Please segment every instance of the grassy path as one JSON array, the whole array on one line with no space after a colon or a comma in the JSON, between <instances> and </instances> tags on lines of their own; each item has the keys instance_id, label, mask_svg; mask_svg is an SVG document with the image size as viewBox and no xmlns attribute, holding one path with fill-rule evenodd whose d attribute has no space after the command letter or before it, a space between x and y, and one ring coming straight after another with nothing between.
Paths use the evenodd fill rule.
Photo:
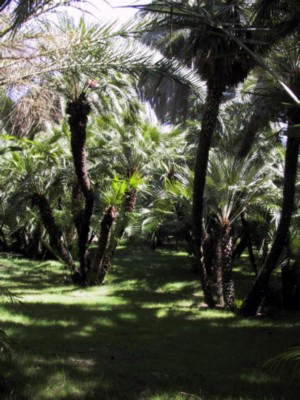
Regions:
<instances>
[{"instance_id":1,"label":"grassy path","mask_svg":"<svg viewBox=\"0 0 300 400\"><path fill-rule=\"evenodd\" d=\"M146 248L134 246L119 249L113 270L104 286L82 289L74 287L67 282L59 264L54 262L33 263L25 260L0 259L0 283L22 297L26 305L25 309L3 300L1 304L1 326L14 341L15 352L12 363L1 363L0 372L8 377L11 392L0 394L0 399L76 399L123 400L216 399L300 400L300 383L268 374L261 366L264 361L288 348L300 345L300 314L280 314L274 320L264 319L242 320L230 313L206 310L199 307L202 299L196 275L192 274L187 258L182 252L152 251Z\"/></svg>"}]
</instances>

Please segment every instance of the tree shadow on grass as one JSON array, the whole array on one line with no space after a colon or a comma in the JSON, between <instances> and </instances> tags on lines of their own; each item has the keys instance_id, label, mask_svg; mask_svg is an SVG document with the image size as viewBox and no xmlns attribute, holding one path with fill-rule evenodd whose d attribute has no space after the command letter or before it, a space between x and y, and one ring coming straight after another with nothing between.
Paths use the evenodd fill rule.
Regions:
<instances>
[{"instance_id":1,"label":"tree shadow on grass","mask_svg":"<svg viewBox=\"0 0 300 400\"><path fill-rule=\"evenodd\" d=\"M161 393L173 400L180 393L198 396L203 399L232 399L243 398L283 400L298 400L300 384L295 382L289 384L275 376L268 375L261 368L262 362L288 347L299 345L300 320L241 320L232 314L199 309L193 296L197 286L184 257L173 255L145 253L144 248L133 253L124 250L119 253L107 287L111 290L105 299L100 297L104 292L95 288L66 290L64 303L53 301L46 303L32 301L26 310L20 311L25 319L20 320L13 309L10 318L6 317L1 326L14 337L16 351L12 365L6 364L11 388L15 389L11 399L90 399L129 400L152 399L156 393ZM38 282L27 280L27 291L35 292ZM99 301L90 303L86 300L92 295L99 296ZM8 311L12 305L6 303L5 307ZM76 290L82 296L76 298Z\"/></svg>"}]
</instances>

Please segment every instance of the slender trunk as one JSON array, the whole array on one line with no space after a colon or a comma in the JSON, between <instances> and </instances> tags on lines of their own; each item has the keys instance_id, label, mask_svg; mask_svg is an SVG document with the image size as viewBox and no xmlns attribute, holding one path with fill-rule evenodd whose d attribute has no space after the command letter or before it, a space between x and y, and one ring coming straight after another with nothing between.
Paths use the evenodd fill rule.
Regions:
<instances>
[{"instance_id":1,"label":"slender trunk","mask_svg":"<svg viewBox=\"0 0 300 400\"><path fill-rule=\"evenodd\" d=\"M215 247L213 238L211 234L207 229L204 233L202 243L202 248L204 261L206 270L208 275L212 275L213 273L213 262L215 254Z\"/></svg>"},{"instance_id":2,"label":"slender trunk","mask_svg":"<svg viewBox=\"0 0 300 400\"><path fill-rule=\"evenodd\" d=\"M105 213L101 222L101 229L100 236L98 244L98 248L93 261L90 273L89 282L90 285L93 285L97 283L102 283L104 279L107 272L107 266L110 263L105 263L105 258L107 246L109 240L110 232L111 234L111 229L116 218L116 208L113 206L111 206L106 209Z\"/></svg>"},{"instance_id":3,"label":"slender trunk","mask_svg":"<svg viewBox=\"0 0 300 400\"><path fill-rule=\"evenodd\" d=\"M41 217L41 218L49 236L51 244L57 252L59 256L66 264L71 271L73 281L78 283L79 273L72 258L69 253L61 237L60 231L55 221L51 207L48 201L45 196L41 194L35 193L32 197L32 205L38 207Z\"/></svg>"},{"instance_id":4,"label":"slender trunk","mask_svg":"<svg viewBox=\"0 0 300 400\"><path fill-rule=\"evenodd\" d=\"M234 310L234 301L235 295L233 278L232 273L232 263L233 243L231 231L231 226L229 222L222 224L221 231L221 237L222 259L222 276L224 296L224 300L225 308L229 310Z\"/></svg>"},{"instance_id":5,"label":"slender trunk","mask_svg":"<svg viewBox=\"0 0 300 400\"><path fill-rule=\"evenodd\" d=\"M10 248L8 244L4 233L2 228L0 226L0 246L2 250L2 251L6 252L10 251Z\"/></svg>"},{"instance_id":6,"label":"slender trunk","mask_svg":"<svg viewBox=\"0 0 300 400\"><path fill-rule=\"evenodd\" d=\"M262 269L254 283L252 288L245 299L242 309L242 314L246 316L255 315L264 297L265 293L271 274L276 267L279 258L285 245L293 210L295 193L295 187L297 172L297 168L299 148L300 139L296 137L288 137L285 158L284 181L282 210L280 220L272 247L269 254L266 259Z\"/></svg>"},{"instance_id":7,"label":"slender trunk","mask_svg":"<svg viewBox=\"0 0 300 400\"><path fill-rule=\"evenodd\" d=\"M79 253L81 274L83 283L86 282L88 266L88 243L90 224L93 211L94 201L94 197L87 171L85 147L86 137L86 128L88 120L88 115L91 109L84 92L76 99L68 102L66 113L70 116L68 120L71 133L71 146L74 165L79 187L85 198L85 204L83 212L81 214L82 219L80 224L77 228L78 234Z\"/></svg>"},{"instance_id":8,"label":"slender trunk","mask_svg":"<svg viewBox=\"0 0 300 400\"><path fill-rule=\"evenodd\" d=\"M263 103L261 100L256 100L256 108L252 114L249 121L243 131L241 135L241 139L236 157L239 161L245 159L250 152L252 148L258 134L269 122L269 108L273 106L266 103L265 99Z\"/></svg>"},{"instance_id":9,"label":"slender trunk","mask_svg":"<svg viewBox=\"0 0 300 400\"><path fill-rule=\"evenodd\" d=\"M243 227L244 233L245 236L247 241L247 245L250 261L255 275L257 275L258 269L255 257L253 251L252 241L251 237L250 228L249 224L246 218L246 214L247 213L243 212L241 214L241 222Z\"/></svg>"},{"instance_id":10,"label":"slender trunk","mask_svg":"<svg viewBox=\"0 0 300 400\"><path fill-rule=\"evenodd\" d=\"M42 224L38 223L32 233L30 240L30 244L28 250L28 256L29 258L38 259L42 258L42 244L41 240L42 234Z\"/></svg>"},{"instance_id":11,"label":"slender trunk","mask_svg":"<svg viewBox=\"0 0 300 400\"><path fill-rule=\"evenodd\" d=\"M214 271L215 273L215 281L217 297L217 303L219 307L223 308L225 303L224 302L224 292L223 288L222 271L222 242L221 233L218 239L216 248L215 263Z\"/></svg>"},{"instance_id":12,"label":"slender trunk","mask_svg":"<svg viewBox=\"0 0 300 400\"><path fill-rule=\"evenodd\" d=\"M72 214L73 220L76 230L78 237L80 237L81 226L82 226L84 218L84 203L85 199L83 194L77 181L73 183L72 190Z\"/></svg>"},{"instance_id":13,"label":"slender trunk","mask_svg":"<svg viewBox=\"0 0 300 400\"><path fill-rule=\"evenodd\" d=\"M122 218L118 218L117 226L114 233L114 240L107 252L107 257L109 265L111 265L112 260L119 241L122 237L125 231L125 230L129 223L131 217L131 213L134 211L136 203L137 197L137 190L133 188L129 188L125 193L124 208L124 214Z\"/></svg>"},{"instance_id":14,"label":"slender trunk","mask_svg":"<svg viewBox=\"0 0 300 400\"><path fill-rule=\"evenodd\" d=\"M202 287L206 301L209 307L214 307L214 301L212 295L211 288L209 284L202 251L203 222L202 224L203 213L204 193L206 179L206 175L210 148L213 135L217 120L222 94L222 89L208 85L208 89L202 122L202 126L199 135L199 139L195 163L193 193L193 206L192 210L193 230L195 245L195 249L196 263L198 267Z\"/></svg>"}]
</instances>

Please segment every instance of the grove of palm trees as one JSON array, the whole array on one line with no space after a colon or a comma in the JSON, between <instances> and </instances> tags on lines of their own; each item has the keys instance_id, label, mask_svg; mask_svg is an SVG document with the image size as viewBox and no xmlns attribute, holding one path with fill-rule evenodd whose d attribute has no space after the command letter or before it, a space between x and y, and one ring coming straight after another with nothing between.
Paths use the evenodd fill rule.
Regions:
<instances>
[{"instance_id":1,"label":"grove of palm trees","mask_svg":"<svg viewBox=\"0 0 300 400\"><path fill-rule=\"evenodd\" d=\"M1 139L0 144L0 289L2 296L0 326L0 399L122 399L126 400L199 399L250 399L295 400L299 398L300 268L299 168L300 120L300 9L297 0L214 1L188 0L155 0L134 6L136 15L126 23L97 21L82 10L82 18L73 17L73 9L84 5L84 1L11 1L0 1L0 100Z\"/></svg>"}]
</instances>

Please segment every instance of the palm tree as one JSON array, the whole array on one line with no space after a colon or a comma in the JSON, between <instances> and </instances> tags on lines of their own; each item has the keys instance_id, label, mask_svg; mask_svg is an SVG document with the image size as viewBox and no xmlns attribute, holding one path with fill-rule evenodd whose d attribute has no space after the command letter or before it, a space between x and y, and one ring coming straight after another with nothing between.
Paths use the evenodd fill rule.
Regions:
<instances>
[{"instance_id":1,"label":"palm tree","mask_svg":"<svg viewBox=\"0 0 300 400\"><path fill-rule=\"evenodd\" d=\"M184 58L194 65L196 69L207 82L207 94L202 119L201 129L199 132L198 149L195 162L195 171L193 195L193 220L196 256L199 267L201 280L207 303L212 307L214 304L202 259L202 244L203 228L202 224L203 210L203 198L205 186L209 152L223 94L226 89L235 87L244 80L257 62L257 57L253 57L253 55L266 53L275 41L283 35L287 35L288 29L282 30L281 21L276 24L272 25L272 29L277 28L270 36L267 28L263 33L263 39L254 29L261 25L262 18L254 18L254 22L249 26L250 16L242 15L256 10L250 9L247 1L242 6L233 1L199 4L199 2L185 3L174 1L159 1L147 6L143 6L142 9L156 14L157 18L154 23L156 31L158 26L166 30L177 33L170 38L168 48L176 47L185 50ZM296 27L299 22L297 18L289 28L289 32Z\"/></svg>"},{"instance_id":2,"label":"palm tree","mask_svg":"<svg viewBox=\"0 0 300 400\"><path fill-rule=\"evenodd\" d=\"M286 104L285 117L287 125L287 140L285 156L284 178L283 185L283 195L281 215L277 229L271 249L259 274L252 288L245 299L242 310L244 315L255 315L263 300L270 277L273 271L276 267L280 256L286 243L294 206L295 192L297 173L300 139L298 131L298 127L300 122L299 115L299 104L290 102L279 86L270 79L268 79L262 92L266 94L271 95L275 102L282 101ZM277 72L289 77L289 84L293 91L299 98L300 90L300 74L299 61L297 57L298 41L296 36L296 41L285 42L277 55L277 65L281 70ZM286 48L286 56L283 61L282 56L285 50ZM274 61L276 64L276 56Z\"/></svg>"},{"instance_id":3,"label":"palm tree","mask_svg":"<svg viewBox=\"0 0 300 400\"><path fill-rule=\"evenodd\" d=\"M89 150L97 160L95 166L90 169L93 180L97 182L97 191L102 193L100 201L103 218L101 224L101 231L99 235L99 246L97 255L92 263L93 277L90 281L103 280L107 272L118 243L135 214L136 203L140 201L140 195L149 196L149 186L153 180L161 179L159 164L166 160L171 163L176 159L180 159L183 155L178 153L178 148L185 146L183 140L179 143L180 130L172 128L167 129L154 122L150 122L144 107L139 104L136 93L131 92L131 102L126 101L122 108L122 112L113 115L103 114L96 119L89 129L92 138L89 144ZM98 177L106 175L100 183ZM172 148L173 154L171 157L170 148Z\"/></svg>"},{"instance_id":4,"label":"palm tree","mask_svg":"<svg viewBox=\"0 0 300 400\"><path fill-rule=\"evenodd\" d=\"M255 154L241 162L235 160L235 156L224 153L219 149L212 150L208 167L207 182L205 196L207 203L207 219L214 228L216 239L215 264L214 268L218 301L219 305L224 306L228 309L234 309L234 283L232 273L232 268L234 244L236 240L238 230L239 218L247 211L251 215L257 203L269 188L270 184L270 164L265 160L264 164L260 161ZM235 239L233 232L235 231Z\"/></svg>"},{"instance_id":5,"label":"palm tree","mask_svg":"<svg viewBox=\"0 0 300 400\"><path fill-rule=\"evenodd\" d=\"M67 248L67 244L63 234L63 224L57 222L57 216L54 212L53 207L62 195L64 182L62 178L66 172L60 165L64 164L68 167L70 156L64 149L66 142L60 135L43 133L43 142L24 139L17 139L9 136L5 139L9 143L17 143L14 151L10 145L2 156L2 170L8 172L2 178L1 184L5 186L5 196L2 196L2 202L6 204L1 226L6 226L17 232L15 227L23 228L28 238L28 248L31 241L30 236L34 237L41 229L40 220L45 228L49 237L48 248L53 248L53 252L69 267L74 280L78 279L78 272L74 262ZM33 206L38 207L40 218L33 211ZM42 240L42 232L39 233L38 240ZM31 224L34 229L29 229Z\"/></svg>"}]
</instances>

